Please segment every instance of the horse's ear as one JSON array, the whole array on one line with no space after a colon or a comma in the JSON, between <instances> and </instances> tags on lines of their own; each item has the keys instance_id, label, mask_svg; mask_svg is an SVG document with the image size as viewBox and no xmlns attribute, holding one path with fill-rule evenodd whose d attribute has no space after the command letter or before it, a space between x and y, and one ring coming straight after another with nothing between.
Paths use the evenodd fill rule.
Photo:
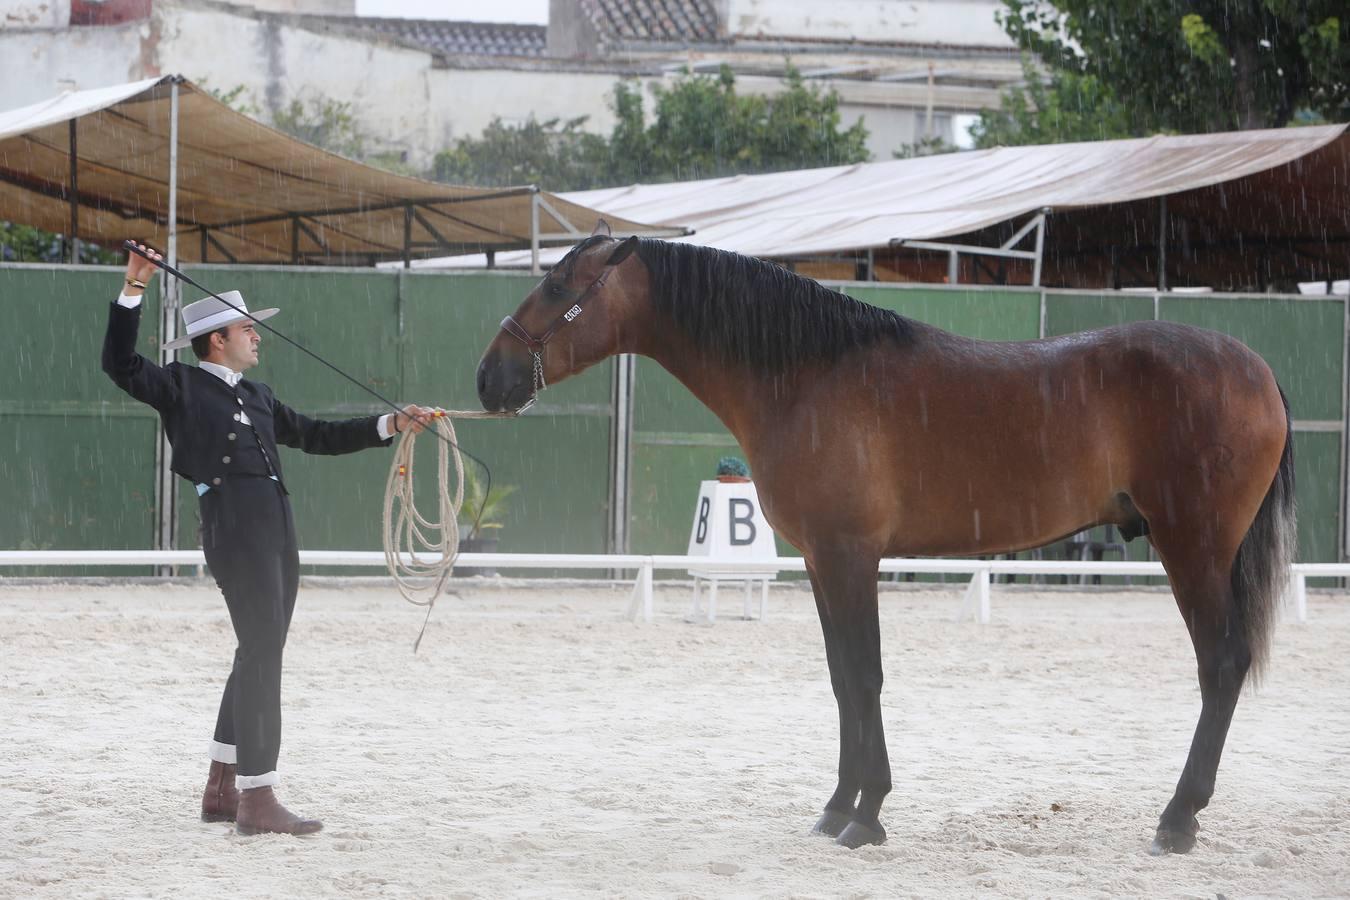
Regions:
<instances>
[{"instance_id":1,"label":"horse's ear","mask_svg":"<svg viewBox=\"0 0 1350 900\"><path fill-rule=\"evenodd\" d=\"M606 263L607 268L616 266L625 260L638 247L638 237L634 235L627 238L614 250Z\"/></svg>"},{"instance_id":2,"label":"horse's ear","mask_svg":"<svg viewBox=\"0 0 1350 900\"><path fill-rule=\"evenodd\" d=\"M591 234L592 238L597 235L607 237L611 236L611 230L609 225L605 219L599 218Z\"/></svg>"}]
</instances>

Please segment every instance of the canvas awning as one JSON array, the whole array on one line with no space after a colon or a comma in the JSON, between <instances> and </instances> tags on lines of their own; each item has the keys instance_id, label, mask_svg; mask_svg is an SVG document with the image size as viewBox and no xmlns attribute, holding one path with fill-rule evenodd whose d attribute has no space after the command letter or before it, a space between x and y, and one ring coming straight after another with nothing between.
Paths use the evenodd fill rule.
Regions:
<instances>
[{"instance_id":1,"label":"canvas awning","mask_svg":"<svg viewBox=\"0 0 1350 900\"><path fill-rule=\"evenodd\" d=\"M611 215L690 228L694 234L684 240L758 257L790 259L872 250L894 253L899 246L976 235L996 249L1024 221L1046 208L1055 211L1046 254L1097 253L1107 256L1158 250L1158 198L1170 197L1167 221L1175 264L1182 250L1226 243L1242 253L1270 245L1271 255L1304 253L1289 243L1341 244L1339 263L1350 234L1350 140L1345 125L1326 126L993 149L828 168L567 193L560 196ZM484 264L482 256L422 261L425 267L458 267ZM519 254L503 254L494 261L500 267L526 263ZM1235 264L1231 258L1214 257L1213 269ZM556 250L542 256L546 265L562 253Z\"/></svg>"},{"instance_id":2,"label":"canvas awning","mask_svg":"<svg viewBox=\"0 0 1350 900\"><path fill-rule=\"evenodd\" d=\"M531 186L484 189L436 183L386 172L321 150L238 113L188 81L173 76L72 93L0 115L0 218L69 235L73 225L79 239L114 246L133 237L162 248L167 245L171 191L177 193L177 256L180 261L364 264L424 255L521 248L571 241L593 229L598 212ZM613 232L670 235L678 230L651 228L622 216L608 215ZM177 110L176 185L171 182L174 106Z\"/></svg>"}]
</instances>

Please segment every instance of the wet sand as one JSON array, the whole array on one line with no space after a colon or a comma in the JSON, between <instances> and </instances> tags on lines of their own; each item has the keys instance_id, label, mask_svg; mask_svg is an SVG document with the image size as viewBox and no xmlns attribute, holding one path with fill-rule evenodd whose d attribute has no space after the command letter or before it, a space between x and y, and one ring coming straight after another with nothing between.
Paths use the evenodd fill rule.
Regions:
<instances>
[{"instance_id":1,"label":"wet sand","mask_svg":"<svg viewBox=\"0 0 1350 900\"><path fill-rule=\"evenodd\" d=\"M775 585L766 623L723 619L711 627L684 623L690 587L659 586L655 623L628 623L626 585L466 585L438 605L419 654L410 652L422 615L382 584L305 583L287 653L281 798L294 809L326 821L313 838L245 837L196 819L212 722L233 644L222 600L209 584L0 584L4 685L0 713L9 737L0 761L0 896L427 896L1162 897L1344 896L1350 888L1350 594L1312 593L1309 624L1281 623L1266 684L1242 697L1196 851L1186 857L1150 858L1145 849L1182 766L1199 707L1194 658L1170 595L1157 591L1087 593L997 587L992 625L955 624L956 590L892 590L883 593L884 710L895 788L883 812L889 842L850 852L808 832L835 783L837 720L810 594ZM730 591L719 606L725 616L740 610Z\"/></svg>"}]
</instances>

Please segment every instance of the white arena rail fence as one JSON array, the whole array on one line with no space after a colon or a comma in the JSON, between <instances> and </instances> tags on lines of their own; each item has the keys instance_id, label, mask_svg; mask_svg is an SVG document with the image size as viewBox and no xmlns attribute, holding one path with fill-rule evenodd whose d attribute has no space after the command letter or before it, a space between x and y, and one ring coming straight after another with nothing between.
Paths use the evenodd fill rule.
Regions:
<instances>
[{"instance_id":1,"label":"white arena rail fence","mask_svg":"<svg viewBox=\"0 0 1350 900\"><path fill-rule=\"evenodd\" d=\"M805 572L805 560L795 557L780 557L776 562L670 555L460 553L456 565L469 568L626 570L637 572L628 612L630 619L653 620L653 573L659 570L696 570L733 575L744 571L762 577L764 571ZM996 575L1129 576L1166 576L1161 562L893 558L880 561L879 573L966 574L971 577L956 617L958 621L969 617L982 624L990 622L991 578ZM205 566L202 551L109 550L99 551L7 551L0 551L0 570L12 567L115 566ZM1292 565L1289 593L1286 598L1299 622L1307 621L1307 579L1311 577L1350 578L1350 564L1312 563ZM385 554L378 551L299 551L300 565L386 568ZM422 561L438 561L439 554L420 555Z\"/></svg>"}]
</instances>

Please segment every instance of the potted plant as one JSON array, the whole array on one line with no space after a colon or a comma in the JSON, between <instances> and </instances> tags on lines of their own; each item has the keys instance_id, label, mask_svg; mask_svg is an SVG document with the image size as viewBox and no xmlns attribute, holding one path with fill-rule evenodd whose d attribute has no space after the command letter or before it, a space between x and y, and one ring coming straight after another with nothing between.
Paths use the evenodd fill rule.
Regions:
<instances>
[{"instance_id":1,"label":"potted plant","mask_svg":"<svg viewBox=\"0 0 1350 900\"><path fill-rule=\"evenodd\" d=\"M719 482L728 483L742 483L751 481L748 465L738 457L729 456L719 459L716 475Z\"/></svg>"},{"instance_id":2,"label":"potted plant","mask_svg":"<svg viewBox=\"0 0 1350 900\"><path fill-rule=\"evenodd\" d=\"M498 544L497 532L502 528L507 498L517 490L517 486L493 484L490 491L484 493L485 485L476 468L466 467L464 471L464 495L461 510L459 553L490 553L496 551ZM455 573L466 576L479 575L497 575L496 571L489 568L460 568Z\"/></svg>"}]
</instances>

